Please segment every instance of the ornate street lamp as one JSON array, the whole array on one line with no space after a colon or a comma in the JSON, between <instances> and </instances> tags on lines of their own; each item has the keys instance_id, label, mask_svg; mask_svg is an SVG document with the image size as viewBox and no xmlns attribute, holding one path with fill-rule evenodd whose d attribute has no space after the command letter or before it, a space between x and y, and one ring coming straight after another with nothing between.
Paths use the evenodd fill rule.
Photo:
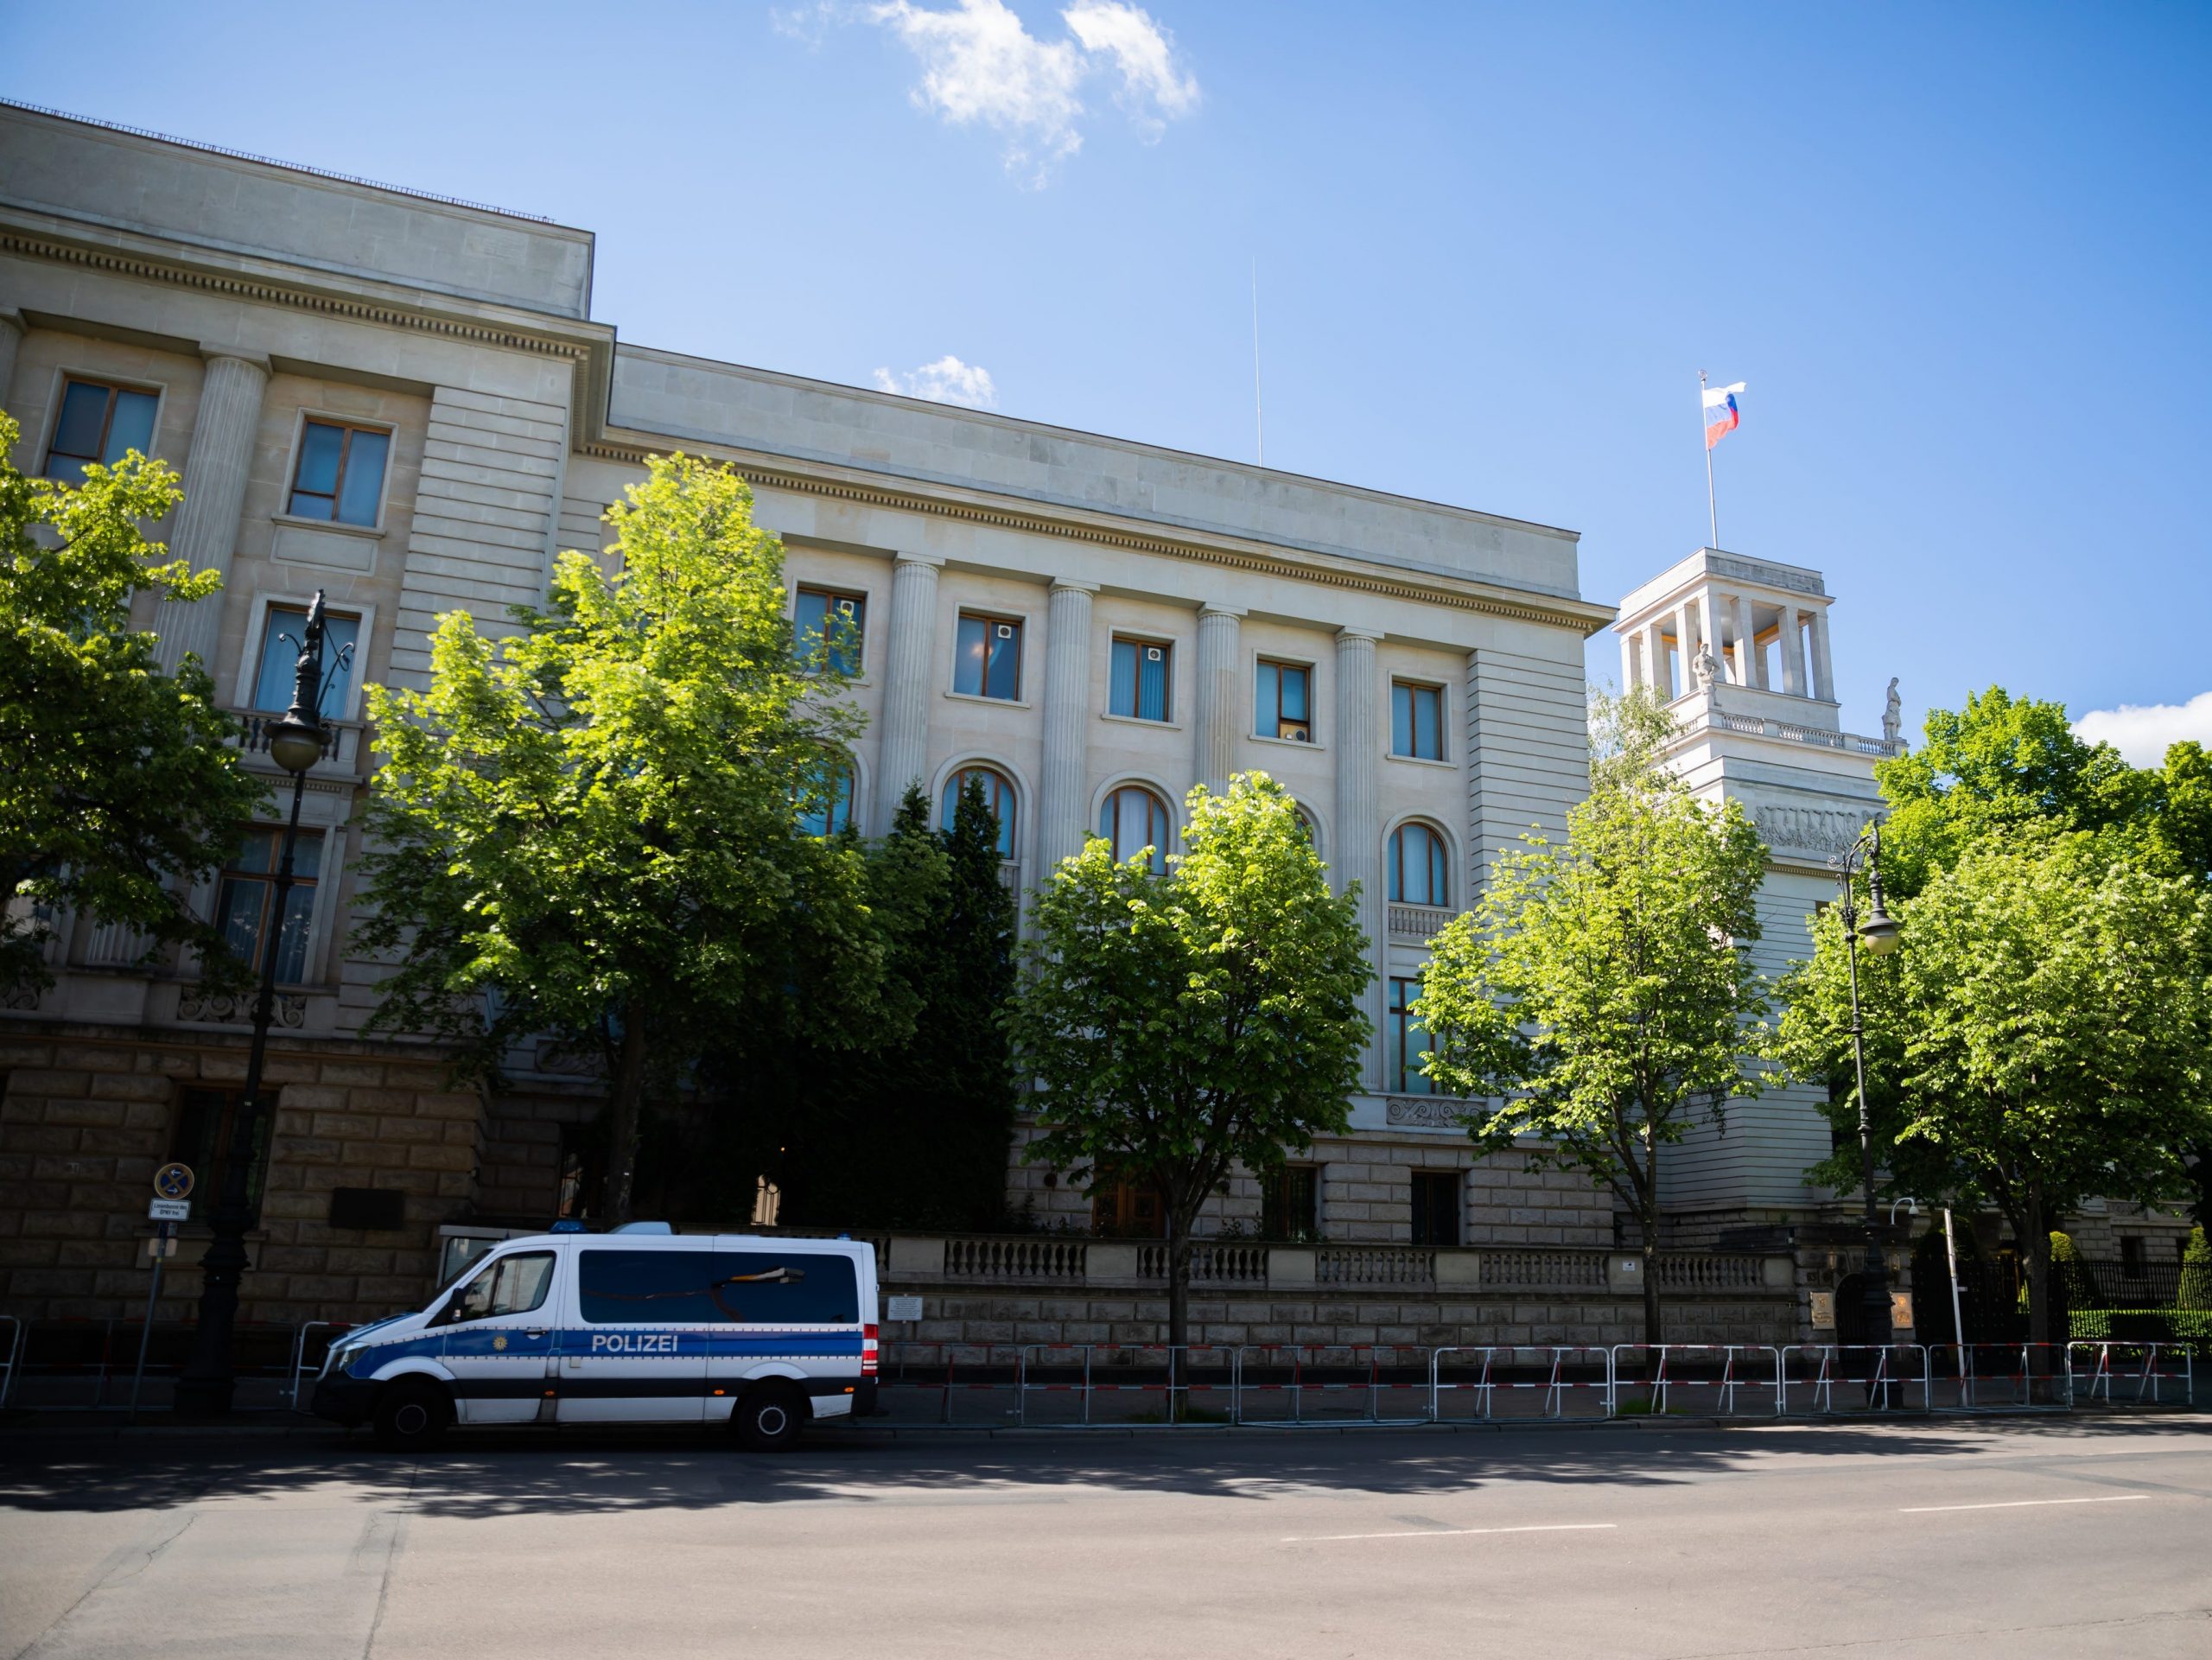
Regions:
<instances>
[{"instance_id":1,"label":"ornate street lamp","mask_svg":"<svg viewBox=\"0 0 2212 1660\"><path fill-rule=\"evenodd\" d=\"M1880 842L1878 824L1873 825L1834 862L1841 888L1840 916L1847 942L1851 999L1851 1029L1857 1085L1859 1135L1861 1147L1866 1247L1861 1289L1866 1344L1886 1350L1892 1339L1888 1287L1875 1199L1875 1165L1870 1123L1858 971L1858 951L1862 943L1869 956L1884 957L1897 949L1901 928L1885 909L1879 872ZM1867 879L1871 905L1863 919L1857 908L1853 880L1863 870Z\"/></svg>"},{"instance_id":2,"label":"ornate street lamp","mask_svg":"<svg viewBox=\"0 0 2212 1660\"><path fill-rule=\"evenodd\" d=\"M193 1350L176 1388L175 1409L180 1415L217 1418L230 1413L233 1394L232 1339L240 1280L248 1262L244 1242L251 1220L248 1197L268 1034L273 1020L276 970L293 875L306 773L321 758L327 735L321 720L325 633L324 595L318 589L310 606L297 660L294 697L289 710L263 733L269 754L293 777L292 799L270 909L261 938L262 964L245 1077L225 1157L223 1182L212 1224L212 1242L202 1261L203 1283ZM351 645L341 648L329 672L334 678L352 653Z\"/></svg>"}]
</instances>

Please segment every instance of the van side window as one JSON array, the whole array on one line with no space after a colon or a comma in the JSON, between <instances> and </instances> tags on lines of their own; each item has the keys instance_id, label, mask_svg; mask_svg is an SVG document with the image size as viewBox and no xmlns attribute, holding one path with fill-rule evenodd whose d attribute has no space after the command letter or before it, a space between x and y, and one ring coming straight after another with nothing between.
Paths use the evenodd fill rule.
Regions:
<instances>
[{"instance_id":1,"label":"van side window","mask_svg":"<svg viewBox=\"0 0 2212 1660\"><path fill-rule=\"evenodd\" d=\"M589 1323L677 1325L732 1323L803 1325L858 1323L857 1286L851 1259L836 1254L785 1254L588 1248L579 1251L579 1303L583 1320Z\"/></svg>"},{"instance_id":2,"label":"van side window","mask_svg":"<svg viewBox=\"0 0 2212 1660\"><path fill-rule=\"evenodd\" d=\"M553 1253L515 1253L499 1258L482 1269L449 1301L437 1323L444 1324L532 1312L543 1305L552 1278Z\"/></svg>"}]
</instances>

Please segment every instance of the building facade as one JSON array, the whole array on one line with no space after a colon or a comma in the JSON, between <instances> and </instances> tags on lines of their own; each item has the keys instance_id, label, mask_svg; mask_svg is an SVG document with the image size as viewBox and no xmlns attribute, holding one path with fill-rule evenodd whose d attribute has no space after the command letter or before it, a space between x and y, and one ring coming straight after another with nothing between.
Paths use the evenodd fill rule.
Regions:
<instances>
[{"instance_id":1,"label":"building facade","mask_svg":"<svg viewBox=\"0 0 2212 1660\"><path fill-rule=\"evenodd\" d=\"M496 632L511 605L542 601L556 553L603 546L601 516L655 454L678 448L734 464L756 490L758 521L783 537L795 616L848 618L865 735L853 748L850 786L824 817L877 834L910 784L936 804L973 773L998 807L1008 881L1030 889L1089 835L1172 848L1191 785L1263 768L1295 796L1338 885L1357 881L1377 974L1368 1010L1376 1032L1349 1135L1319 1145L1274 1193L1277 1221L1338 1241L1599 1246L1612 1238L1610 1202L1581 1183L1475 1161L1450 1106L1427 1095L1405 1010L1433 932L1466 903L1496 850L1535 824L1556 835L1586 785L1582 642L1614 614L1580 598L1573 533L1484 513L626 343L590 314L593 238L584 231L26 110L0 105L0 402L22 426L17 467L55 476L137 447L179 469L186 500L156 533L225 584L215 599L143 617L172 663L194 652L250 724L289 702L289 643L318 589L353 657L325 705L339 736L308 779L302 887L283 919L268 915L276 819L241 828L241 852L192 900L249 956L276 951L281 987L246 1314L271 1320L356 1317L419 1295L455 1231L541 1224L571 1199L597 1084L553 1063L523 1066L497 1094L456 1088L423 1046L362 1034L383 969L347 949L373 737L360 723L362 684L423 685L434 620L461 608ZM0 1012L0 1310L28 1316L130 1313L143 1301L146 1181L172 1156L212 1177L244 1073L248 1003L202 994L188 963L143 961L143 944L86 918L60 919L44 997ZM1054 1173L1014 1163L1009 1203L1080 1224L1089 1203ZM1222 1201L1220 1221L1257 1226L1266 1201L1249 1181ZM168 1312L197 1294L189 1226Z\"/></svg>"}]
</instances>

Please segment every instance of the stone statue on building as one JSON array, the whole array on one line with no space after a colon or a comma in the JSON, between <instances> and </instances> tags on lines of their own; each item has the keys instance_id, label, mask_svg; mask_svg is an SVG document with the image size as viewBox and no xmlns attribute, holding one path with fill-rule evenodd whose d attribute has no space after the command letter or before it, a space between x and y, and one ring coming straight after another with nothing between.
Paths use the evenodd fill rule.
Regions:
<instances>
[{"instance_id":1,"label":"stone statue on building","mask_svg":"<svg viewBox=\"0 0 2212 1660\"><path fill-rule=\"evenodd\" d=\"M1697 683L1700 688L1709 689L1720 676L1720 665L1710 649L1709 643L1700 642L1694 660L1694 670Z\"/></svg>"},{"instance_id":2,"label":"stone statue on building","mask_svg":"<svg viewBox=\"0 0 2212 1660\"><path fill-rule=\"evenodd\" d=\"M1902 727L1901 700L1898 690L1898 677L1892 677L1888 684L1885 706L1882 720L1883 737L1889 744L1895 745L1900 741Z\"/></svg>"}]
</instances>

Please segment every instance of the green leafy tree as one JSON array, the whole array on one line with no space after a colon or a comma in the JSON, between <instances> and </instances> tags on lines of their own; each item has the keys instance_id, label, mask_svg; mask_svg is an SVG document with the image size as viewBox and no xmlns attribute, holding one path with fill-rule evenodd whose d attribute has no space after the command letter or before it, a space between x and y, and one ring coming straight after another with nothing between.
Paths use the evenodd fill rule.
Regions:
<instances>
[{"instance_id":1,"label":"green leafy tree","mask_svg":"<svg viewBox=\"0 0 2212 1660\"><path fill-rule=\"evenodd\" d=\"M195 657L165 673L156 660L156 636L130 626L132 601L143 591L188 603L219 588L219 572L192 573L139 528L166 515L181 498L174 473L134 452L113 467L87 466L79 482L27 478L7 460L20 436L16 423L0 412L0 752L8 760L0 770L0 988L41 989L52 981L42 957L54 917L66 909L143 931L152 953L175 944L198 949L211 976L236 975L219 934L192 915L184 902L194 884L220 867L267 791L239 762L238 723L215 705L213 684Z\"/></svg>"},{"instance_id":2,"label":"green leafy tree","mask_svg":"<svg viewBox=\"0 0 2212 1660\"><path fill-rule=\"evenodd\" d=\"M1370 1029L1359 1000L1373 973L1352 894L1333 896L1287 794L1263 773L1234 777L1225 796L1193 789L1183 853L1156 875L1141 853L1117 865L1103 839L1063 863L1035 900L1028 968L1008 1015L1020 1065L1035 1076L1038 1136L1026 1154L1095 1180L1108 1176L1149 1186L1160 1196L1168 1233L1170 1344L1185 1344L1192 1232L1202 1206L1238 1164L1264 1176L1319 1133L1341 1133Z\"/></svg>"},{"instance_id":3,"label":"green leafy tree","mask_svg":"<svg viewBox=\"0 0 2212 1660\"><path fill-rule=\"evenodd\" d=\"M799 834L798 806L839 765L858 726L821 651L795 659L778 540L751 523L751 491L728 469L680 455L661 458L607 516L621 560L618 576L573 551L556 562L549 609L516 609L518 633L493 641L459 611L439 619L428 691L368 690L385 755L366 816L372 846L360 944L398 959L373 1025L433 1033L452 1044L463 1068L491 1074L511 1043L542 1031L601 1047L611 1078L605 1220L630 1215L641 1110L650 1089L668 1093L715 1034L729 1030L837 1045L878 1014L884 945L867 906L865 862L848 840Z\"/></svg>"},{"instance_id":4,"label":"green leafy tree","mask_svg":"<svg viewBox=\"0 0 2212 1660\"><path fill-rule=\"evenodd\" d=\"M1014 1103L1014 1076L1001 1013L1014 986L1014 900L1000 877L996 822L976 779L957 797L952 826L932 832L929 804L918 788L909 789L889 834L866 848L868 904L887 944L882 1012L842 1051L815 1041L728 1044L711 1056L712 1088L730 1104L734 1146L706 1161L745 1173L770 1172L781 1188L783 1221L797 1224L957 1231L992 1227L1001 1217Z\"/></svg>"},{"instance_id":5,"label":"green leafy tree","mask_svg":"<svg viewBox=\"0 0 2212 1660\"><path fill-rule=\"evenodd\" d=\"M1894 955L1860 959L1860 993L1868 1041L1869 1117L1883 1134L1891 1190L1996 1205L2027 1256L2031 1340L2051 1341L2050 1228L2094 1195L2158 1204L2183 1188L2182 1144L2206 1134L2212 992L2202 970L2212 904L2200 883L2151 871L2112 848L2112 835L2037 832L2030 826L1996 843L1974 846L1893 908L1903 930ZM1850 995L1841 925L1831 912L1816 923L1815 957L1787 982L1781 1051L1798 1075L1848 1078ZM1839 1185L1855 1180L1855 1151L1815 1169L1814 1178ZM1855 1096L1837 1101L1839 1122L1856 1119Z\"/></svg>"},{"instance_id":6,"label":"green leafy tree","mask_svg":"<svg viewBox=\"0 0 2212 1660\"><path fill-rule=\"evenodd\" d=\"M1647 693L1592 699L1592 792L1570 812L1565 846L1533 833L1499 860L1477 909L1450 922L1434 938L1417 1008L1433 1046L1424 1069L1445 1090L1472 1098L1470 1129L1478 1148L1503 1152L1529 1138L1530 1163L1577 1168L1614 1195L1637 1221L1643 1239L1646 1342L1663 1341L1657 1251L1662 1149L1700 1122L1721 1119L1729 1100L1758 1094L1765 1074L1747 1057L1763 1047L1768 1009L1763 983L1745 948L1760 936L1754 900L1765 872L1766 850L1738 804L1703 804L1662 762L1672 722Z\"/></svg>"}]
</instances>

